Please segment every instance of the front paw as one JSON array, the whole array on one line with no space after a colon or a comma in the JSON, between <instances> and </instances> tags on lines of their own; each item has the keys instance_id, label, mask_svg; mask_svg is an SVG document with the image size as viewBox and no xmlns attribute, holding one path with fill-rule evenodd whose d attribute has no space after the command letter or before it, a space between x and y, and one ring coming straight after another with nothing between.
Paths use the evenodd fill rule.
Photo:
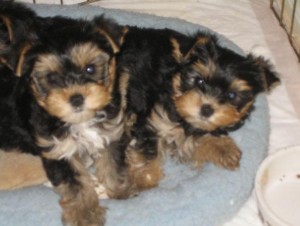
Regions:
<instances>
[{"instance_id":1,"label":"front paw","mask_svg":"<svg viewBox=\"0 0 300 226\"><path fill-rule=\"evenodd\" d=\"M94 206L93 208L79 209L75 208L71 210L65 210L63 213L62 220L64 225L67 226L104 226L105 222L105 209L99 206Z\"/></svg>"},{"instance_id":2,"label":"front paw","mask_svg":"<svg viewBox=\"0 0 300 226\"><path fill-rule=\"evenodd\" d=\"M199 138L196 151L194 152L193 157L196 166L200 166L205 162L211 162L220 167L222 167L230 170L234 170L239 167L239 163L241 158L241 154L240 150L235 143L230 137L226 136L222 136L218 137L214 136L206 136Z\"/></svg>"},{"instance_id":3,"label":"front paw","mask_svg":"<svg viewBox=\"0 0 300 226\"><path fill-rule=\"evenodd\" d=\"M221 138L222 140L215 144L215 158L213 162L218 166L223 167L230 170L234 170L240 167L239 166L239 165L241 157L241 152L240 150L235 143L231 139L227 137L228 138Z\"/></svg>"},{"instance_id":4,"label":"front paw","mask_svg":"<svg viewBox=\"0 0 300 226\"><path fill-rule=\"evenodd\" d=\"M100 206L98 197L92 186L79 186L75 184L69 185L62 184L54 189L61 194L60 206L63 208L62 218L63 225L70 226L103 226L105 222L105 215L106 209Z\"/></svg>"}]
</instances>

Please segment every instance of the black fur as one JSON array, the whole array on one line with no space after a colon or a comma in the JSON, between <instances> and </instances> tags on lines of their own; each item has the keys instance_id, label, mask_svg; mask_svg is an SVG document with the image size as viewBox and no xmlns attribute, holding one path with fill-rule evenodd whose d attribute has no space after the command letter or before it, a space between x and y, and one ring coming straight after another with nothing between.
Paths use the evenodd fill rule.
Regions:
<instances>
[{"instance_id":1,"label":"black fur","mask_svg":"<svg viewBox=\"0 0 300 226\"><path fill-rule=\"evenodd\" d=\"M132 130L133 135L138 141L137 146L145 151L145 155L149 157L156 156L156 133L147 126L147 120L155 104L160 103L167 109L170 117L174 120L180 120L171 101L172 87L171 80L173 76L181 67L172 55L173 48L170 42L171 37L178 39L182 44L182 51L187 51L192 45L194 40L184 35L169 29L160 30L154 29L145 29L134 27L130 27L117 58L118 74L128 70L130 77L127 92L127 115L136 114L137 119Z\"/></svg>"}]
</instances>

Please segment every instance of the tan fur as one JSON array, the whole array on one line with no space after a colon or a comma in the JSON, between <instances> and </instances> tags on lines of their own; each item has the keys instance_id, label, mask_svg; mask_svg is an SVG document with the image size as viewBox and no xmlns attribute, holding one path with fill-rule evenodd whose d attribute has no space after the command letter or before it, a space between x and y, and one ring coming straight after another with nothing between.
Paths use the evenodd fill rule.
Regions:
<instances>
[{"instance_id":1,"label":"tan fur","mask_svg":"<svg viewBox=\"0 0 300 226\"><path fill-rule=\"evenodd\" d=\"M95 44L91 43L87 42L89 43L78 44L73 47L71 49L69 54L74 64L78 65L83 70L85 66L89 64L93 64L97 67L96 71L102 71L104 66L105 67L106 67L109 59L109 55L106 53L100 50Z\"/></svg>"},{"instance_id":2,"label":"tan fur","mask_svg":"<svg viewBox=\"0 0 300 226\"><path fill-rule=\"evenodd\" d=\"M182 149L178 148L183 143L186 138L184 131L184 130L179 123L175 123L171 121L162 106L158 105L156 105L152 112L150 117L148 120L149 124L157 133L159 137L158 142L159 156L163 158L167 155L183 155L185 154L181 153Z\"/></svg>"},{"instance_id":3,"label":"tan fur","mask_svg":"<svg viewBox=\"0 0 300 226\"><path fill-rule=\"evenodd\" d=\"M197 40L195 45L199 45L200 46L208 44L210 41L210 39L206 36L199 36L197 39Z\"/></svg>"},{"instance_id":4,"label":"tan fur","mask_svg":"<svg viewBox=\"0 0 300 226\"><path fill-rule=\"evenodd\" d=\"M31 186L40 185L48 180L45 174L42 164L41 160L39 157L28 154L22 153L16 150L16 151L5 152L2 150L0 150L0 190L9 190L21 188Z\"/></svg>"},{"instance_id":5,"label":"tan fur","mask_svg":"<svg viewBox=\"0 0 300 226\"><path fill-rule=\"evenodd\" d=\"M121 97L122 101L121 106L125 108L127 104L126 100L127 90L129 80L130 76L128 73L129 72L123 71L125 72L121 73L120 79L119 83L120 82L119 88L120 92L122 99Z\"/></svg>"},{"instance_id":6,"label":"tan fur","mask_svg":"<svg viewBox=\"0 0 300 226\"><path fill-rule=\"evenodd\" d=\"M61 73L62 69L62 66L60 62L59 56L58 56L54 54L42 54L40 55L39 55L34 65L33 72L36 73L40 73L42 74L52 72Z\"/></svg>"},{"instance_id":7,"label":"tan fur","mask_svg":"<svg viewBox=\"0 0 300 226\"><path fill-rule=\"evenodd\" d=\"M178 41L174 38L172 38L171 37L170 42L173 47L173 54L172 52L173 57L178 61L176 62L180 62L181 61L183 57L181 52L180 49L180 45Z\"/></svg>"},{"instance_id":8,"label":"tan fur","mask_svg":"<svg viewBox=\"0 0 300 226\"><path fill-rule=\"evenodd\" d=\"M90 176L87 172L84 166L74 157L70 161L72 167L76 170L77 174L76 178L80 184L76 185L77 184L69 185L65 184L61 184L54 189L61 196L60 204L63 210L63 222L76 226L81 226L94 225L100 226L104 225L105 219L105 208L99 206L98 196L94 189L94 183Z\"/></svg>"},{"instance_id":9,"label":"tan fur","mask_svg":"<svg viewBox=\"0 0 300 226\"><path fill-rule=\"evenodd\" d=\"M139 191L140 191L151 188L156 187L163 176L164 175L161 167L162 163L160 158L147 159L144 155L139 153L138 150L133 150L135 149L131 146L128 150L127 148L126 157L126 162L128 165L128 173L129 181L131 185L132 186Z\"/></svg>"},{"instance_id":10,"label":"tan fur","mask_svg":"<svg viewBox=\"0 0 300 226\"><path fill-rule=\"evenodd\" d=\"M108 88L109 93L112 93L114 85L114 82L116 78L116 62L115 58L112 58L110 62L109 63L109 67L108 71L110 80Z\"/></svg>"},{"instance_id":11,"label":"tan fur","mask_svg":"<svg viewBox=\"0 0 300 226\"><path fill-rule=\"evenodd\" d=\"M59 89L55 89L51 90L49 94L45 98L38 96L38 103L50 114L59 118L66 122L75 123L79 123L88 120L95 116L95 111L102 109L105 106L111 101L111 97L110 93L107 88L100 85L94 84L90 84L83 86L74 86L66 88ZM85 98L84 103L83 110L79 112L76 112L69 102L70 97L75 94L81 94Z\"/></svg>"},{"instance_id":12,"label":"tan fur","mask_svg":"<svg viewBox=\"0 0 300 226\"><path fill-rule=\"evenodd\" d=\"M121 47L125 41L126 34L128 33L129 29L129 27L125 26L124 26L123 31L122 38L121 36L119 43Z\"/></svg>"},{"instance_id":13,"label":"tan fur","mask_svg":"<svg viewBox=\"0 0 300 226\"><path fill-rule=\"evenodd\" d=\"M208 64L206 65L199 61L199 60L195 62L193 66L194 70L198 72L201 75L206 78L210 78L211 77L215 74L216 68L216 66L211 59L208 59Z\"/></svg>"},{"instance_id":14,"label":"tan fur","mask_svg":"<svg viewBox=\"0 0 300 226\"><path fill-rule=\"evenodd\" d=\"M105 188L105 190L109 198L118 198L116 199L124 198L128 198L131 194L132 193L129 189L130 185L128 183L127 177L124 173L119 170L118 166L113 157L111 152L106 150L102 152L102 153L99 157L95 159L94 165L95 169L95 176L100 184L102 184Z\"/></svg>"},{"instance_id":15,"label":"tan fur","mask_svg":"<svg viewBox=\"0 0 300 226\"><path fill-rule=\"evenodd\" d=\"M210 40L205 36L201 36L200 38L199 36L197 40L192 47L184 57L186 59L188 59L195 50L197 46L202 46L207 44Z\"/></svg>"},{"instance_id":16,"label":"tan fur","mask_svg":"<svg viewBox=\"0 0 300 226\"><path fill-rule=\"evenodd\" d=\"M203 100L200 97L198 93L192 90L191 90L178 97L175 97L174 100L176 108L176 109L180 115L188 120L190 118L198 118L199 113L201 105L203 104Z\"/></svg>"},{"instance_id":17,"label":"tan fur","mask_svg":"<svg viewBox=\"0 0 300 226\"><path fill-rule=\"evenodd\" d=\"M239 162L241 157L241 153L239 149L231 138L227 136L216 137L214 136L203 136L194 140L194 149L192 154L191 159L195 167L200 167L206 162L211 162L220 167L226 168L232 170L233 170L239 167Z\"/></svg>"},{"instance_id":18,"label":"tan fur","mask_svg":"<svg viewBox=\"0 0 300 226\"><path fill-rule=\"evenodd\" d=\"M156 105L154 109L151 114L149 121L149 123L153 129L157 132L159 137L158 142L159 157L164 158L168 155L176 158L181 162L186 162L190 160L193 152L195 148L194 143L194 137L192 136L187 137L184 130L179 123L175 123L169 119L169 118L162 106Z\"/></svg>"},{"instance_id":19,"label":"tan fur","mask_svg":"<svg viewBox=\"0 0 300 226\"><path fill-rule=\"evenodd\" d=\"M213 131L217 128L220 128L232 125L239 121L247 112L247 111L252 104L252 102L250 102L244 107L242 111L239 112L235 107L229 104L221 104L217 103L214 99L208 96L199 93L194 90L191 90L179 96L173 98L178 113L188 122L193 125L197 128L209 131ZM203 104L209 104L214 109L214 113L211 117L207 118L200 116L200 110Z\"/></svg>"},{"instance_id":20,"label":"tan fur","mask_svg":"<svg viewBox=\"0 0 300 226\"><path fill-rule=\"evenodd\" d=\"M231 90L244 91L249 91L253 90L251 88L246 81L237 79L236 79L231 83L230 88Z\"/></svg>"},{"instance_id":21,"label":"tan fur","mask_svg":"<svg viewBox=\"0 0 300 226\"><path fill-rule=\"evenodd\" d=\"M15 74L17 77L21 77L22 75L22 71L25 55L27 52L31 47L32 46L28 43L25 43L20 53L16 69Z\"/></svg>"},{"instance_id":22,"label":"tan fur","mask_svg":"<svg viewBox=\"0 0 300 226\"><path fill-rule=\"evenodd\" d=\"M113 41L113 40L107 32L101 29L97 29L98 32L105 37L110 44L112 48L114 53L117 53L119 51L119 47L115 41ZM126 30L123 32L127 32Z\"/></svg>"},{"instance_id":23,"label":"tan fur","mask_svg":"<svg viewBox=\"0 0 300 226\"><path fill-rule=\"evenodd\" d=\"M253 105L254 104L254 100L250 101L240 110L240 116L241 118L247 114L249 110Z\"/></svg>"},{"instance_id":24,"label":"tan fur","mask_svg":"<svg viewBox=\"0 0 300 226\"><path fill-rule=\"evenodd\" d=\"M13 71L14 70L12 66L7 62L7 60L1 57L0 58L0 63L6 66L11 70ZM0 49L1 51L1 47Z\"/></svg>"},{"instance_id":25,"label":"tan fur","mask_svg":"<svg viewBox=\"0 0 300 226\"><path fill-rule=\"evenodd\" d=\"M182 91L180 90L181 80L179 72L178 74L174 75L172 81L172 85L174 92L174 94L175 98L180 96L182 95Z\"/></svg>"}]
</instances>

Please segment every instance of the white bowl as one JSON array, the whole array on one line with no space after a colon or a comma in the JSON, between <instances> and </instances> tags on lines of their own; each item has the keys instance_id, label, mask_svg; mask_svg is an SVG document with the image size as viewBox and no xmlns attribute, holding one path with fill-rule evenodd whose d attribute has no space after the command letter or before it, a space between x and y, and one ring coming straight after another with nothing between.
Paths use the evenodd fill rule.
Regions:
<instances>
[{"instance_id":1,"label":"white bowl","mask_svg":"<svg viewBox=\"0 0 300 226\"><path fill-rule=\"evenodd\" d=\"M256 176L255 185L255 189L259 210L266 226L300 226L300 146L283 149L268 156L260 166Z\"/></svg>"}]
</instances>

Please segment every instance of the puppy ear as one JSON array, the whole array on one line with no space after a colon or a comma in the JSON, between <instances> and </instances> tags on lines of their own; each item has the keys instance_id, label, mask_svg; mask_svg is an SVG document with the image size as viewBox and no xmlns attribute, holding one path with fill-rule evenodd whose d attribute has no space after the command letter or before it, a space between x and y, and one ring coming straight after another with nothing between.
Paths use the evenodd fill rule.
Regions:
<instances>
[{"instance_id":1,"label":"puppy ear","mask_svg":"<svg viewBox=\"0 0 300 226\"><path fill-rule=\"evenodd\" d=\"M6 0L2 1L1 0L0 9L0 39L10 42L15 42L15 41L20 39L27 34L29 26L33 21L36 16L36 14L30 9L21 3L17 3L12 1Z\"/></svg>"},{"instance_id":2,"label":"puppy ear","mask_svg":"<svg viewBox=\"0 0 300 226\"><path fill-rule=\"evenodd\" d=\"M255 65L259 68L260 76L260 80L262 81L264 89L264 91L268 92L274 88L274 86L278 85L280 83L280 79L278 73L274 70L274 66L267 60L265 59L261 56L255 56L252 54L248 54L247 58L252 61L253 61Z\"/></svg>"},{"instance_id":3,"label":"puppy ear","mask_svg":"<svg viewBox=\"0 0 300 226\"><path fill-rule=\"evenodd\" d=\"M93 19L93 21L96 27L97 27L97 31L101 34L106 37L112 48L114 53L115 53L119 52L121 44L122 46L124 39L124 38L128 30L128 27L119 25L114 21L112 19L108 19L103 16L98 16Z\"/></svg>"},{"instance_id":4,"label":"puppy ear","mask_svg":"<svg viewBox=\"0 0 300 226\"><path fill-rule=\"evenodd\" d=\"M17 3L9 0L5 0L1 1L0 8L0 61L10 68L15 71L18 76L22 75L21 74L21 66L23 63L23 59L25 54L29 48L27 43L34 41L35 37L33 30L34 22L36 15L33 11L21 3Z\"/></svg>"},{"instance_id":5,"label":"puppy ear","mask_svg":"<svg viewBox=\"0 0 300 226\"><path fill-rule=\"evenodd\" d=\"M3 15L0 15L0 53L6 49L10 44L12 40L13 35L12 33L12 29L11 22L9 18Z\"/></svg>"},{"instance_id":6,"label":"puppy ear","mask_svg":"<svg viewBox=\"0 0 300 226\"><path fill-rule=\"evenodd\" d=\"M217 45L216 47L217 42L217 38L214 36L210 34L203 33L199 33L195 35L194 40L194 41L191 47L184 55L184 57L186 60L190 59L197 58L203 61L204 63L208 59L216 59L217 57Z\"/></svg>"}]
</instances>

